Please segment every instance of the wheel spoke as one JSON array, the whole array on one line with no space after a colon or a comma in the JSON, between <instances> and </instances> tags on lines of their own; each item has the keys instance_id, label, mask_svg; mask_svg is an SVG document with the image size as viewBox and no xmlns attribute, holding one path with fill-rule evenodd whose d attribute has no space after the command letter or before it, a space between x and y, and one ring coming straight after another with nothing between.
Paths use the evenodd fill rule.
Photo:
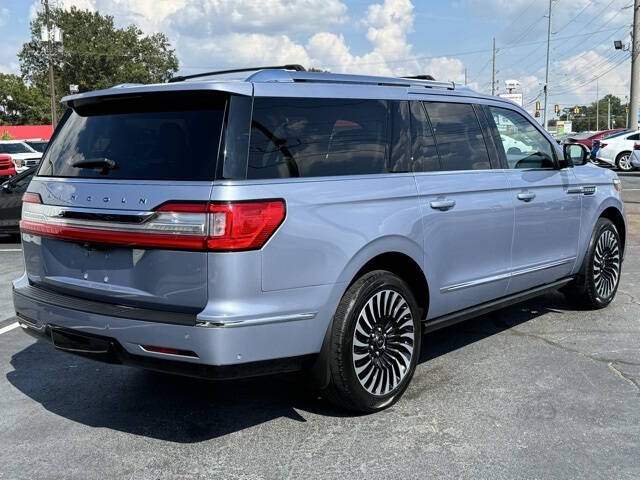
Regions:
<instances>
[{"instance_id":1,"label":"wheel spoke","mask_svg":"<svg viewBox=\"0 0 640 480\"><path fill-rule=\"evenodd\" d=\"M386 395L398 388L410 368L414 353L415 332L413 315L406 300L400 292L389 289L373 293L359 312L353 334L352 361L360 385L370 394L378 396Z\"/></svg>"},{"instance_id":2,"label":"wheel spoke","mask_svg":"<svg viewBox=\"0 0 640 480\"><path fill-rule=\"evenodd\" d=\"M599 296L606 299L610 297L614 292L619 281L620 265L620 255L618 239L614 233L610 230L605 230L599 237L594 250L593 267L593 279L596 291Z\"/></svg>"}]
</instances>

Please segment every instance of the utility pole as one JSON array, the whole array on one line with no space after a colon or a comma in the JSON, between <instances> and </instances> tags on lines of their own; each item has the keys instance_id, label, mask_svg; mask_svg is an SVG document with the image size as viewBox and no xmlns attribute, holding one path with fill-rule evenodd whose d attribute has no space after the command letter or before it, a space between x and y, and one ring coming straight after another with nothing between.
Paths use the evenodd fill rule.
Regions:
<instances>
[{"instance_id":1,"label":"utility pole","mask_svg":"<svg viewBox=\"0 0 640 480\"><path fill-rule=\"evenodd\" d=\"M495 36L493 39L493 47L492 68L492 81L491 92L492 96L495 95L495 85L496 63L496 47Z\"/></svg>"},{"instance_id":2,"label":"utility pole","mask_svg":"<svg viewBox=\"0 0 640 480\"><path fill-rule=\"evenodd\" d=\"M548 129L547 116L548 90L549 78L550 52L550 40L551 30L552 0L549 0L548 15L548 29L547 42L546 65L545 83L544 90L544 101L543 122L544 128Z\"/></svg>"},{"instance_id":3,"label":"utility pole","mask_svg":"<svg viewBox=\"0 0 640 480\"><path fill-rule=\"evenodd\" d=\"M608 97L608 129L611 129L611 99L612 98Z\"/></svg>"},{"instance_id":4,"label":"utility pole","mask_svg":"<svg viewBox=\"0 0 640 480\"><path fill-rule=\"evenodd\" d=\"M51 107L52 124L55 130L57 121L55 93L54 76L53 66L52 39L52 32L50 19L49 0L43 0L45 10L45 14L47 29L47 48L49 64L50 99Z\"/></svg>"},{"instance_id":5,"label":"utility pole","mask_svg":"<svg viewBox=\"0 0 640 480\"><path fill-rule=\"evenodd\" d=\"M634 0L634 12L631 57L631 74L630 97L630 102L628 116L628 120L629 128L633 130L638 130L638 117L639 99L640 65L637 58L640 53L640 4L640 0Z\"/></svg>"},{"instance_id":6,"label":"utility pole","mask_svg":"<svg viewBox=\"0 0 640 480\"><path fill-rule=\"evenodd\" d=\"M599 96L598 83L598 79L596 79L596 126L595 131L598 131L599 127Z\"/></svg>"},{"instance_id":7,"label":"utility pole","mask_svg":"<svg viewBox=\"0 0 640 480\"><path fill-rule=\"evenodd\" d=\"M465 68L464 71L464 84L466 87L467 83L467 68Z\"/></svg>"}]
</instances>

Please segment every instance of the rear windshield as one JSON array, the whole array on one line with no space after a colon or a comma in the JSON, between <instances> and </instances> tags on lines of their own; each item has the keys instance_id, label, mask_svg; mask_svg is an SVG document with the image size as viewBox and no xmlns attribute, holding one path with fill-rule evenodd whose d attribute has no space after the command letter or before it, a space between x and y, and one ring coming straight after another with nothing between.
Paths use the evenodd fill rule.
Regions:
<instances>
[{"instance_id":1,"label":"rear windshield","mask_svg":"<svg viewBox=\"0 0 640 480\"><path fill-rule=\"evenodd\" d=\"M103 98L86 104L77 106L65 115L64 123L56 134L41 163L39 176L151 180L201 181L214 179L216 163L225 108L226 97L219 94L165 94Z\"/></svg>"},{"instance_id":2,"label":"rear windshield","mask_svg":"<svg viewBox=\"0 0 640 480\"><path fill-rule=\"evenodd\" d=\"M6 143L4 144L0 143L0 154L15 154L30 153L34 153L34 151L30 149L27 145L20 143Z\"/></svg>"}]
</instances>

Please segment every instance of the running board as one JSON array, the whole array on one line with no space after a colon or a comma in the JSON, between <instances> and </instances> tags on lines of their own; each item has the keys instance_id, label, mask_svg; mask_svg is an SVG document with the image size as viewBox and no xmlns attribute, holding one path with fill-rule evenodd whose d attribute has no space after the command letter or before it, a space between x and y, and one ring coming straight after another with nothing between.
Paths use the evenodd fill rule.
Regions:
<instances>
[{"instance_id":1,"label":"running board","mask_svg":"<svg viewBox=\"0 0 640 480\"><path fill-rule=\"evenodd\" d=\"M423 332L426 333L435 331L484 314L533 298L560 288L572 281L574 277L569 277L528 290L504 297L472 307L429 320L423 320Z\"/></svg>"}]
</instances>

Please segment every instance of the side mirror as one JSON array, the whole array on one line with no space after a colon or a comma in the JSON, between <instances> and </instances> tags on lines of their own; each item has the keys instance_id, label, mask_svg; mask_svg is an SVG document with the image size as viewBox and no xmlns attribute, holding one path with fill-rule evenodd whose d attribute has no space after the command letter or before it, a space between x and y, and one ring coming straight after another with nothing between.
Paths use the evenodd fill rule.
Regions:
<instances>
[{"instance_id":1,"label":"side mirror","mask_svg":"<svg viewBox=\"0 0 640 480\"><path fill-rule=\"evenodd\" d=\"M579 143L567 143L563 145L563 149L565 161L569 165L578 166L587 164L591 158L591 152L589 148Z\"/></svg>"},{"instance_id":2,"label":"side mirror","mask_svg":"<svg viewBox=\"0 0 640 480\"><path fill-rule=\"evenodd\" d=\"M3 182L1 186L4 191L8 193L12 191L12 189L11 185L9 181Z\"/></svg>"}]
</instances>

